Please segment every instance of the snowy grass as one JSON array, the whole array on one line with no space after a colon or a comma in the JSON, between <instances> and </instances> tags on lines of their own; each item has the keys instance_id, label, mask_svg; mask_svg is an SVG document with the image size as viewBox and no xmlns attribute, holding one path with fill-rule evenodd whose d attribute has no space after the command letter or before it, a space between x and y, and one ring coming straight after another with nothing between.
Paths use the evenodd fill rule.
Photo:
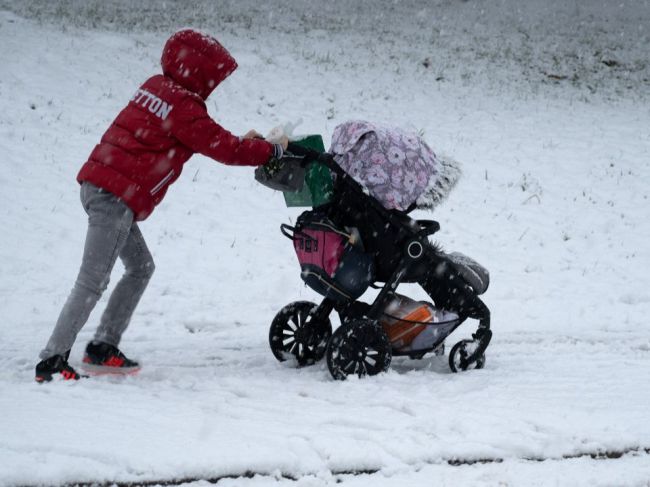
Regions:
<instances>
[{"instance_id":1,"label":"snowy grass","mask_svg":"<svg viewBox=\"0 0 650 487\"><path fill-rule=\"evenodd\" d=\"M650 476L648 392L650 369L649 213L650 179L650 114L647 103L647 2L541 4L503 1L491 2L397 2L313 3L203 2L192 10L170 1L164 7L131 2L0 2L0 185L0 307L4 315L0 338L0 485L41 485L173 482L195 485L279 486L372 485L646 485ZM281 195L255 184L250 169L228 168L195 156L160 208L142 226L158 268L122 344L126 352L145 362L141 375L121 380L106 378L40 387L32 382L34 364L73 282L82 248L85 224L74 176L97 140L143 79L157 71L161 47L171 29L192 23L217 35L239 60L240 68L208 101L212 116L238 134L254 127L263 132L280 123L302 121L296 133L322 133L327 144L335 125L349 118L367 118L421 131L433 147L463 162L463 178L434 216L442 224L437 239L446 249L463 251L489 267L493 282L484 299L492 311L494 335L484 370L451 375L444 358L397 359L389 373L366 380L332 381L324 364L299 370L276 362L267 346L268 323L288 301L318 298L302 286L292 249L278 231L279 223L296 219L299 209L285 209ZM106 301L104 297L71 353L75 365ZM473 332L469 323L453 334L449 345ZM424 297L419 288L404 287L412 297Z\"/></svg>"},{"instance_id":2,"label":"snowy grass","mask_svg":"<svg viewBox=\"0 0 650 487\"><path fill-rule=\"evenodd\" d=\"M523 92L556 93L570 87L583 94L585 99L608 97L646 97L650 89L650 61L647 50L650 39L650 3L646 0L626 0L617 2L563 1L530 2L461 0L409 1L373 0L320 2L312 0L297 2L274 0L265 2L197 0L190 7L183 1L160 2L119 0L67 0L52 2L46 0L2 1L0 6L26 17L67 28L71 26L125 32L147 31L165 33L190 25L205 29L226 39L231 35L257 41L270 64L277 64L277 56L288 61L284 67L290 70L294 60L306 58L323 65L338 65L345 57L353 61L343 65L347 70L355 66L363 70L376 64L398 74L417 66L436 82L470 86L478 84L481 90L500 90L506 80L508 89L523 83Z\"/></svg>"}]
</instances>

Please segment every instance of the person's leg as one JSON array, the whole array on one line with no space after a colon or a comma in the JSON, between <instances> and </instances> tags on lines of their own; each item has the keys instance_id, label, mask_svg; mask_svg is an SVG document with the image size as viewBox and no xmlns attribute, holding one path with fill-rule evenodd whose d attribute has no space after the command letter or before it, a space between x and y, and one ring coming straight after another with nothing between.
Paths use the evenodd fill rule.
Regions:
<instances>
[{"instance_id":1,"label":"person's leg","mask_svg":"<svg viewBox=\"0 0 650 487\"><path fill-rule=\"evenodd\" d=\"M55 327L47 344L40 354L40 359L47 359L56 355L63 355L69 352L80 330L86 322L91 312L108 284L112 268L127 239L133 220L133 212L115 196L88 183L83 183L81 190L81 197L84 208L88 214L88 227L81 267L75 284L60 314Z\"/></svg>"},{"instance_id":2,"label":"person's leg","mask_svg":"<svg viewBox=\"0 0 650 487\"><path fill-rule=\"evenodd\" d=\"M125 267L126 271L111 294L108 304L103 314L94 339L117 347L123 334L127 327L134 311L155 269L154 262L139 228L135 222L131 228L126 242L119 255Z\"/></svg>"}]
</instances>

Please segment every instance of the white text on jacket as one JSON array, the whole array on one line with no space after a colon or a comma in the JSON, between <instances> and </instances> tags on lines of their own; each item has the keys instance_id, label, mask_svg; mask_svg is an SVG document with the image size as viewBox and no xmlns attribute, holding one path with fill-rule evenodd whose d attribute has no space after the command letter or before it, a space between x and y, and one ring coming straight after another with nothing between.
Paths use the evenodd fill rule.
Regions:
<instances>
[{"instance_id":1,"label":"white text on jacket","mask_svg":"<svg viewBox=\"0 0 650 487\"><path fill-rule=\"evenodd\" d=\"M144 108L146 108L153 114L163 120L166 120L174 105L171 105L144 89L138 89L131 99L133 101Z\"/></svg>"}]
</instances>

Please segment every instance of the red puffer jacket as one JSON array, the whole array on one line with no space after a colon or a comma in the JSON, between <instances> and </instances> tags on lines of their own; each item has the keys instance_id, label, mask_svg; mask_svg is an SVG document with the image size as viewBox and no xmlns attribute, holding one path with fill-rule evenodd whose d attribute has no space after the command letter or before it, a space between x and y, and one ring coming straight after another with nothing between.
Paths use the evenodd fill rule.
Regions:
<instances>
[{"instance_id":1,"label":"red puffer jacket","mask_svg":"<svg viewBox=\"0 0 650 487\"><path fill-rule=\"evenodd\" d=\"M137 91L106 132L76 177L79 182L87 181L118 196L132 209L137 221L146 219L163 198L169 186L180 176L184 163L197 152L226 164L256 166L267 162L274 153L274 145L262 140L250 139L242 140L213 121L209 116L204 101L215 88L221 82L236 69L237 63L223 47L214 39L192 30L183 30L175 34L166 42L162 57L163 75L156 75L147 80Z\"/></svg>"}]
</instances>

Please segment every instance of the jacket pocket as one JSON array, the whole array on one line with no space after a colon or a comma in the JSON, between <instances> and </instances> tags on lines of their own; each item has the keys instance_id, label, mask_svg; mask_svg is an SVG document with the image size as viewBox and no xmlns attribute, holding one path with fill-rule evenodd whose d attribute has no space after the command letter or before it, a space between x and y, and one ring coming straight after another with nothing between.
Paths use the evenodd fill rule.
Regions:
<instances>
[{"instance_id":1,"label":"jacket pocket","mask_svg":"<svg viewBox=\"0 0 650 487\"><path fill-rule=\"evenodd\" d=\"M153 196L154 195L164 188L167 183L171 180L175 173L175 169L173 169L161 180L150 190L150 194Z\"/></svg>"}]
</instances>

